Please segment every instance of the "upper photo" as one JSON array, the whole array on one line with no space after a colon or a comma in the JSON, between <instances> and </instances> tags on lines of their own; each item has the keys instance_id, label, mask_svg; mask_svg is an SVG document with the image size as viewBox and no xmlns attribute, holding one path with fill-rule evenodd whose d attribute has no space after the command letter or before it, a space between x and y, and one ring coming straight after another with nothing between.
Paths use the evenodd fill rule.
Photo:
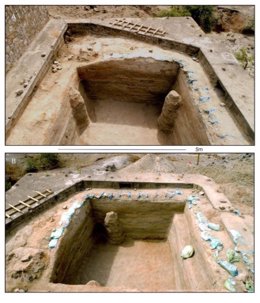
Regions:
<instances>
[{"instance_id":1,"label":"upper photo","mask_svg":"<svg viewBox=\"0 0 260 303\"><path fill-rule=\"evenodd\" d=\"M255 6L233 6L183 5L167 6L153 5L107 6L89 5L85 6L7 5L5 9L5 131L5 145L117 146L194 145L254 145L255 91Z\"/></svg>"}]
</instances>

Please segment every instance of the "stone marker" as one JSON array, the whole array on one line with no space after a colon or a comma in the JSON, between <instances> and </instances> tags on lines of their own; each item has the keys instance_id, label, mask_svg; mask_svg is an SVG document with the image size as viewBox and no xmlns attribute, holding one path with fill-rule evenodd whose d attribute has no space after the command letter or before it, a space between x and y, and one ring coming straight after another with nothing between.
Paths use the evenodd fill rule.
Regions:
<instances>
[{"instance_id":1,"label":"stone marker","mask_svg":"<svg viewBox=\"0 0 260 303\"><path fill-rule=\"evenodd\" d=\"M86 285L93 286L101 286L100 283L94 280L90 280Z\"/></svg>"},{"instance_id":2,"label":"stone marker","mask_svg":"<svg viewBox=\"0 0 260 303\"><path fill-rule=\"evenodd\" d=\"M120 224L119 219L118 221L118 216L116 212L111 211L111 212L106 213L105 219L104 220L104 224L108 234L110 244L120 244L124 241L125 237L125 235Z\"/></svg>"},{"instance_id":3,"label":"stone marker","mask_svg":"<svg viewBox=\"0 0 260 303\"><path fill-rule=\"evenodd\" d=\"M72 88L70 88L69 93L69 100L72 110L73 115L76 122L79 133L82 133L86 128L89 124L89 119L86 108L85 103L80 93L76 89Z\"/></svg>"},{"instance_id":4,"label":"stone marker","mask_svg":"<svg viewBox=\"0 0 260 303\"><path fill-rule=\"evenodd\" d=\"M181 104L181 97L176 91L172 90L171 90L166 97L164 103L161 114L160 115L158 119L158 124L159 130L166 132L170 132L173 129L176 117L177 117L177 111Z\"/></svg>"}]
</instances>

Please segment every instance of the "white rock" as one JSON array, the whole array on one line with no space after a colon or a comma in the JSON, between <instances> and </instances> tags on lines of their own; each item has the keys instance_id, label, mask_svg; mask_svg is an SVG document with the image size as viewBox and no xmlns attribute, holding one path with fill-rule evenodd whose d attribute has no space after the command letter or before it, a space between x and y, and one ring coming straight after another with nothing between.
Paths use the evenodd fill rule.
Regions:
<instances>
[{"instance_id":1,"label":"white rock","mask_svg":"<svg viewBox=\"0 0 260 303\"><path fill-rule=\"evenodd\" d=\"M186 259L192 257L194 253L194 248L190 245L188 245L184 247L181 253L181 257L184 259Z\"/></svg>"}]
</instances>

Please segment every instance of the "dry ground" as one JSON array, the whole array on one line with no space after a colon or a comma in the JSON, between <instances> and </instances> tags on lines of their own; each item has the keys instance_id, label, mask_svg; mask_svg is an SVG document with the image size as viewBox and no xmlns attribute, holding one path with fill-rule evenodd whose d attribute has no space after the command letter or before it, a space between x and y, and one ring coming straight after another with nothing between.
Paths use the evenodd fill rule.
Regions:
<instances>
[{"instance_id":1,"label":"dry ground","mask_svg":"<svg viewBox=\"0 0 260 303\"><path fill-rule=\"evenodd\" d=\"M229 198L235 208L239 209L244 214L248 214L252 215L254 211L254 158L252 154L200 154L199 164L197 166L198 154L157 154L162 159L158 162L165 165L160 167L162 172L166 169L173 173L197 173L205 175L214 179L221 187L226 196ZM71 167L71 169L79 169L92 164L99 159L106 159L117 154L101 154L60 154L60 158L62 167ZM23 169L26 161L23 154L20 155L16 165L17 169L20 173L19 177L22 176ZM149 163L149 161L144 162L142 170L152 170L154 167L154 158L152 155ZM139 160L147 154L132 154L133 160ZM9 162L11 158L16 157L13 153L6 156ZM165 162L163 160L170 160ZM32 155L26 155L27 157Z\"/></svg>"},{"instance_id":2,"label":"dry ground","mask_svg":"<svg viewBox=\"0 0 260 303\"><path fill-rule=\"evenodd\" d=\"M246 24L254 20L254 6L225 6L227 10L224 10L220 7L216 10L215 15L218 20L218 24L222 27L222 31L218 33L213 31L206 35L214 40L216 39L221 40L227 49L234 54L242 48L246 48L248 53L254 56L255 48L255 40L254 36L241 34L241 31ZM172 6L149 5L136 5L122 6L118 5L100 6L54 6L48 6L48 11L52 19L53 18L99 18L103 19L108 18L145 18L154 17L162 10L167 10ZM254 77L254 63L248 67L246 71L249 72L250 76ZM238 13L232 11L232 9L240 12Z\"/></svg>"},{"instance_id":3,"label":"dry ground","mask_svg":"<svg viewBox=\"0 0 260 303\"><path fill-rule=\"evenodd\" d=\"M252 215L254 211L254 159L252 154L200 154L199 164L197 166L198 154L159 154L160 157L168 159L173 165L171 168L173 173L189 173L187 174L197 173L205 175L214 179L221 187L226 196L229 198L235 208L239 209L242 213ZM67 165L72 165L83 166L86 160L89 164L91 159L95 159L98 155L85 155L81 154L75 155L67 155L62 156ZM146 154L135 154L134 157L142 157ZM99 158L106 157L106 155L100 155Z\"/></svg>"}]
</instances>

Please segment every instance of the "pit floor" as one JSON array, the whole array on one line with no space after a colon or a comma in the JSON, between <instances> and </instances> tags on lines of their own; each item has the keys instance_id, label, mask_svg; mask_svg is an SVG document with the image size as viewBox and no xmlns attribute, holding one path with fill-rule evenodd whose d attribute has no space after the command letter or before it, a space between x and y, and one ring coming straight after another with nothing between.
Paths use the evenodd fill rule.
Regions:
<instances>
[{"instance_id":1,"label":"pit floor","mask_svg":"<svg viewBox=\"0 0 260 303\"><path fill-rule=\"evenodd\" d=\"M120 245L113 245L106 243L99 243L92 249L90 255L88 255L75 276L75 280L70 284L85 284L91 280L94 280L98 282L103 286L112 287L120 287L124 286L128 288L144 290L146 289L161 290L167 290L174 289L175 282L174 275L173 266L169 266L172 262L171 250L168 241L162 241L148 240L144 241L138 240L129 240Z\"/></svg>"},{"instance_id":2,"label":"pit floor","mask_svg":"<svg viewBox=\"0 0 260 303\"><path fill-rule=\"evenodd\" d=\"M162 105L157 105L133 102L123 102L111 100L101 101L97 100L95 103L95 122L92 122L81 135L77 143L77 144L98 145L104 145L115 144L128 145L130 140L138 145L141 145L145 143L151 145L166 144L168 136L158 132L157 125L157 120L161 112Z\"/></svg>"}]
</instances>

